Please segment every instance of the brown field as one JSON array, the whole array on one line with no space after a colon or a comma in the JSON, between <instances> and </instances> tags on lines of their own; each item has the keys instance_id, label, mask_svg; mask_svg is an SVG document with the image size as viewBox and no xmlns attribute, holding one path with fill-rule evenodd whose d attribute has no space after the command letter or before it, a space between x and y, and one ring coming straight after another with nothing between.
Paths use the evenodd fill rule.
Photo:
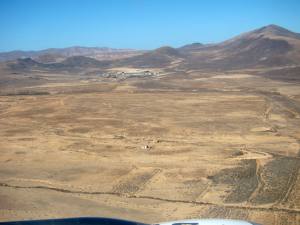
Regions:
<instances>
[{"instance_id":1,"label":"brown field","mask_svg":"<svg viewBox=\"0 0 300 225\"><path fill-rule=\"evenodd\" d=\"M124 81L98 80L81 80L75 77L61 76L61 80L54 79L54 75L41 75L42 80L35 80L21 85L13 84L14 90L6 83L0 95L0 161L0 221L10 220L89 216L102 216L123 218L152 223L176 219L217 217L251 220L265 225L278 224L300 224L300 84L281 81L241 73L223 74L201 74L197 71L192 71L186 76L179 74L163 75L155 79L128 79Z\"/></svg>"}]
</instances>

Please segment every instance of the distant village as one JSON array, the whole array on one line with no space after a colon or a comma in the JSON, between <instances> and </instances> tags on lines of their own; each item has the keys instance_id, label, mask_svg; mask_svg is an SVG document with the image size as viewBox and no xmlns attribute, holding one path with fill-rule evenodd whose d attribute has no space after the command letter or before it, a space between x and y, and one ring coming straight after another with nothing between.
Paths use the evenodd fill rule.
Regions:
<instances>
[{"instance_id":1,"label":"distant village","mask_svg":"<svg viewBox=\"0 0 300 225\"><path fill-rule=\"evenodd\" d=\"M160 72L154 72L147 70L143 71L133 72L124 72L120 71L116 72L110 72L101 74L101 77L107 78L111 78L121 80L129 78L138 77L138 78L147 77L151 77L160 75Z\"/></svg>"}]
</instances>

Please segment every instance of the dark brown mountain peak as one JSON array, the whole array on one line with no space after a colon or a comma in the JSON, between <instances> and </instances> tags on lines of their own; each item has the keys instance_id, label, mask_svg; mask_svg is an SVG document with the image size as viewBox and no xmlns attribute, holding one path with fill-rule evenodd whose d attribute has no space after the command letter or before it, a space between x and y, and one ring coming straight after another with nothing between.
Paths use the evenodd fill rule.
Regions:
<instances>
[{"instance_id":1,"label":"dark brown mountain peak","mask_svg":"<svg viewBox=\"0 0 300 225\"><path fill-rule=\"evenodd\" d=\"M271 24L272 25L265 26L256 30L253 31L253 33L259 34L267 36L268 35L275 36L279 36L295 38L300 38L300 34L296 33L293 32L289 30L284 28L277 25Z\"/></svg>"},{"instance_id":2,"label":"dark brown mountain peak","mask_svg":"<svg viewBox=\"0 0 300 225\"><path fill-rule=\"evenodd\" d=\"M185 45L179 48L178 49L178 50L183 51L192 51L199 50L199 49L204 47L205 45L201 43L194 43L186 45Z\"/></svg>"},{"instance_id":3,"label":"dark brown mountain peak","mask_svg":"<svg viewBox=\"0 0 300 225\"><path fill-rule=\"evenodd\" d=\"M291 32L289 31L288 30L284 28L274 24L269 24L271 25L268 25L258 29L259 31L268 32Z\"/></svg>"},{"instance_id":4,"label":"dark brown mountain peak","mask_svg":"<svg viewBox=\"0 0 300 225\"><path fill-rule=\"evenodd\" d=\"M8 64L10 68L18 70L27 69L39 66L41 64L32 59L28 57L29 58L20 58L15 61L8 62Z\"/></svg>"},{"instance_id":5,"label":"dark brown mountain peak","mask_svg":"<svg viewBox=\"0 0 300 225\"><path fill-rule=\"evenodd\" d=\"M179 56L179 52L174 48L168 46L164 46L162 47L161 47L153 51L153 53L157 54L161 54L171 56Z\"/></svg>"}]
</instances>

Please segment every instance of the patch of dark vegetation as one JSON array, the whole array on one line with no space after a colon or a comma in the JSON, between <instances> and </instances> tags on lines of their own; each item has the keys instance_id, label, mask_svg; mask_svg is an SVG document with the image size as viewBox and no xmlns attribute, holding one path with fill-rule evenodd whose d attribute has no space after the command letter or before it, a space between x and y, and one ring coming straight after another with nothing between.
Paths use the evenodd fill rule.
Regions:
<instances>
[{"instance_id":1,"label":"patch of dark vegetation","mask_svg":"<svg viewBox=\"0 0 300 225\"><path fill-rule=\"evenodd\" d=\"M122 182L115 187L113 188L113 192L116 193L135 193L141 189L152 177L160 171L159 169L156 169L151 171L139 173L127 179L123 182Z\"/></svg>"},{"instance_id":2,"label":"patch of dark vegetation","mask_svg":"<svg viewBox=\"0 0 300 225\"><path fill-rule=\"evenodd\" d=\"M247 201L256 188L258 184L256 174L256 161L253 159L249 160L242 160L241 166L233 168L225 169L221 171L214 176L210 177L215 185L226 184L232 186L232 190L230 194L226 198L225 202L230 203L242 202Z\"/></svg>"},{"instance_id":3,"label":"patch of dark vegetation","mask_svg":"<svg viewBox=\"0 0 300 225\"><path fill-rule=\"evenodd\" d=\"M69 132L80 133L88 133L90 130L90 128L82 127L79 127L71 129L70 128Z\"/></svg>"},{"instance_id":4,"label":"patch of dark vegetation","mask_svg":"<svg viewBox=\"0 0 300 225\"><path fill-rule=\"evenodd\" d=\"M26 154L26 152L24 151L19 151L15 152L15 154Z\"/></svg>"},{"instance_id":5,"label":"patch of dark vegetation","mask_svg":"<svg viewBox=\"0 0 300 225\"><path fill-rule=\"evenodd\" d=\"M168 83L164 82L156 81L141 81L143 82L138 82L134 83L135 86L142 89L177 89L177 87L173 84Z\"/></svg>"},{"instance_id":6,"label":"patch of dark vegetation","mask_svg":"<svg viewBox=\"0 0 300 225\"><path fill-rule=\"evenodd\" d=\"M30 134L31 132L30 128L23 127L19 127L14 129L9 129L5 131L4 135L7 136L13 136L21 134Z\"/></svg>"},{"instance_id":7,"label":"patch of dark vegetation","mask_svg":"<svg viewBox=\"0 0 300 225\"><path fill-rule=\"evenodd\" d=\"M107 92L111 91L117 87L117 85L115 84L109 84L105 83L101 84L94 84L90 83L92 84L87 85L69 86L71 87L66 86L60 87L56 87L50 90L54 92L52 93L59 94L66 94L70 93L73 94L92 93L100 93Z\"/></svg>"},{"instance_id":8,"label":"patch of dark vegetation","mask_svg":"<svg viewBox=\"0 0 300 225\"><path fill-rule=\"evenodd\" d=\"M67 146L67 149L72 151L76 151L77 150L90 148L94 147L94 145L88 141L81 141L79 142L75 142Z\"/></svg>"},{"instance_id":9,"label":"patch of dark vegetation","mask_svg":"<svg viewBox=\"0 0 300 225\"><path fill-rule=\"evenodd\" d=\"M257 72L256 75L259 75L268 78L276 80L281 80L287 82L300 82L300 66L293 66L295 67L290 67L279 69L270 70Z\"/></svg>"},{"instance_id":10,"label":"patch of dark vegetation","mask_svg":"<svg viewBox=\"0 0 300 225\"><path fill-rule=\"evenodd\" d=\"M24 117L25 116L31 118L29 117L39 116L43 116L47 114L49 114L55 112L55 109L50 107L46 108L33 108L26 110L17 112L13 115L20 117Z\"/></svg>"},{"instance_id":11,"label":"patch of dark vegetation","mask_svg":"<svg viewBox=\"0 0 300 225\"><path fill-rule=\"evenodd\" d=\"M154 155L165 155L169 156L174 155L185 154L189 153L193 151L193 149L189 148L182 148L184 149L180 149L174 150L175 149L169 150L163 150L159 149L155 151L155 150L150 152L149 154Z\"/></svg>"},{"instance_id":12,"label":"patch of dark vegetation","mask_svg":"<svg viewBox=\"0 0 300 225\"><path fill-rule=\"evenodd\" d=\"M124 139L126 138L122 135L114 135L113 139Z\"/></svg>"},{"instance_id":13,"label":"patch of dark vegetation","mask_svg":"<svg viewBox=\"0 0 300 225\"><path fill-rule=\"evenodd\" d=\"M244 155L244 152L240 150L236 150L238 151L233 152L232 157L236 157Z\"/></svg>"},{"instance_id":14,"label":"patch of dark vegetation","mask_svg":"<svg viewBox=\"0 0 300 225\"><path fill-rule=\"evenodd\" d=\"M297 215L298 214L290 214L286 213L281 213L279 218L278 216L278 219L277 224L284 225L288 225L295 224L295 221L297 221ZM297 222L296 223L298 224Z\"/></svg>"},{"instance_id":15,"label":"patch of dark vegetation","mask_svg":"<svg viewBox=\"0 0 300 225\"><path fill-rule=\"evenodd\" d=\"M222 206L211 206L206 210L205 215L205 217L218 218L237 219L243 219L247 220L248 218L248 214L249 214L247 210L239 209L234 209Z\"/></svg>"},{"instance_id":16,"label":"patch of dark vegetation","mask_svg":"<svg viewBox=\"0 0 300 225\"><path fill-rule=\"evenodd\" d=\"M297 177L297 174L300 167L300 163L299 159L295 158L282 157L278 157L264 166L263 170L261 175L263 179L265 184L259 189L257 195L250 201L253 203L261 204L274 203L278 203L286 200L290 192L291 188L294 184Z\"/></svg>"},{"instance_id":17,"label":"patch of dark vegetation","mask_svg":"<svg viewBox=\"0 0 300 225\"><path fill-rule=\"evenodd\" d=\"M33 141L37 138L18 138L19 141Z\"/></svg>"},{"instance_id":18,"label":"patch of dark vegetation","mask_svg":"<svg viewBox=\"0 0 300 225\"><path fill-rule=\"evenodd\" d=\"M287 96L281 94L277 92L267 92L261 91L256 93L263 95L269 99L271 100L269 101L275 102L285 108L289 109L290 110L286 110L286 114L289 115L290 118L293 118L297 116L297 114L300 114L300 106L296 101L292 99ZM291 113L291 112L295 112L296 113Z\"/></svg>"},{"instance_id":19,"label":"patch of dark vegetation","mask_svg":"<svg viewBox=\"0 0 300 225\"><path fill-rule=\"evenodd\" d=\"M50 93L45 91L38 91L26 90L22 90L20 91L19 91L11 93L2 94L2 95L7 96L12 96L27 95L50 95Z\"/></svg>"}]
</instances>

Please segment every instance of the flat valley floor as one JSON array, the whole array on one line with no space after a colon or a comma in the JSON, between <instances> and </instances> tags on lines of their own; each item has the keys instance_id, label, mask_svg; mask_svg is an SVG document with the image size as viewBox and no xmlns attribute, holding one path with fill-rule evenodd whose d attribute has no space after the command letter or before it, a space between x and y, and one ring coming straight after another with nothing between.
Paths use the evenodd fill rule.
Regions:
<instances>
[{"instance_id":1,"label":"flat valley floor","mask_svg":"<svg viewBox=\"0 0 300 225\"><path fill-rule=\"evenodd\" d=\"M26 84L21 90L45 90L48 94L2 94L0 100L0 221L13 220L36 219L88 216L114 217L152 223L178 219L199 218L227 218L251 220L265 225L278 224L300 224L300 84L274 80L245 74L219 74L209 75L204 78L193 71L186 80L181 75L152 79L103 82L74 80L39 84Z\"/></svg>"}]
</instances>

